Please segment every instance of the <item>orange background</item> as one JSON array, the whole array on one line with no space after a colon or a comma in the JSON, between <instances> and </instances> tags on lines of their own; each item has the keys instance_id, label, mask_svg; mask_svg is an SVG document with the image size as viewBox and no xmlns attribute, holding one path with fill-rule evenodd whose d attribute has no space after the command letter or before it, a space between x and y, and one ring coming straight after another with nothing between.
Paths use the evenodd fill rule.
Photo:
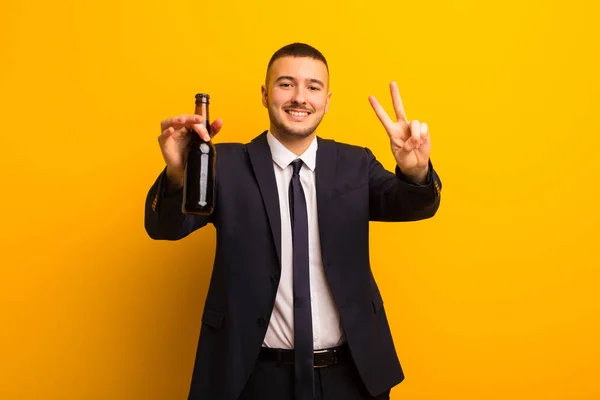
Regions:
<instances>
[{"instance_id":1,"label":"orange background","mask_svg":"<svg viewBox=\"0 0 600 400\"><path fill-rule=\"evenodd\" d=\"M600 82L598 4L592 1L508 1L488 3L473 0L451 1L239 2L156 1L52 2L7 0L0 7L0 76L2 143L0 322L0 398L4 400L55 399L165 400L186 398L214 250L214 230L210 226L179 242L159 242L148 239L143 228L144 196L163 166L157 140L161 119L193 111L193 95L201 90L212 94L211 116L224 118L224 128L215 141L248 141L268 127L268 117L259 97L268 58L279 46L302 40L322 50L331 65L332 106L320 129L320 135L370 147L388 169L394 167L387 136L366 100L372 93L392 112L387 83L397 79L409 119L428 121L433 142L432 159L444 185L441 208L433 220L402 224L373 224L372 259L407 379L392 391L392 399L600 399L600 319L598 237L600 219L598 173Z\"/></svg>"}]
</instances>

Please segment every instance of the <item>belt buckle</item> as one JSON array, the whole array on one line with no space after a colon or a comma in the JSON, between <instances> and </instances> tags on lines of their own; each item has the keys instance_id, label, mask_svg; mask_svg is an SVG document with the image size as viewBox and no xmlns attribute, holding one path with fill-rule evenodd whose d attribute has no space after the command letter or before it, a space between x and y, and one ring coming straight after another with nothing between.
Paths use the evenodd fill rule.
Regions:
<instances>
[{"instance_id":1,"label":"belt buckle","mask_svg":"<svg viewBox=\"0 0 600 400\"><path fill-rule=\"evenodd\" d=\"M332 355L332 363L327 365L314 365L314 368L321 368L326 367L332 365L337 362L337 350L335 349L321 349L323 350L318 350L314 351L314 355L331 353Z\"/></svg>"}]
</instances>

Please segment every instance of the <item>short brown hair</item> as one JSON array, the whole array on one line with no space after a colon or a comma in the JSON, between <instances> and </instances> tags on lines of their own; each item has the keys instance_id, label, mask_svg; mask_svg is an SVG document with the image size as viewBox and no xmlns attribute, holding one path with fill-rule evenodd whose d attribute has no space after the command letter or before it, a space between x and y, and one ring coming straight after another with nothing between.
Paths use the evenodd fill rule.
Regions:
<instances>
[{"instance_id":1,"label":"short brown hair","mask_svg":"<svg viewBox=\"0 0 600 400\"><path fill-rule=\"evenodd\" d=\"M272 56L268 64L267 69L267 75L268 77L268 72L271 66L277 59L288 56L295 57L307 57L318 60L322 61L325 65L329 73L327 61L321 52L315 48L307 44L303 43L296 42L285 46L276 51Z\"/></svg>"}]
</instances>

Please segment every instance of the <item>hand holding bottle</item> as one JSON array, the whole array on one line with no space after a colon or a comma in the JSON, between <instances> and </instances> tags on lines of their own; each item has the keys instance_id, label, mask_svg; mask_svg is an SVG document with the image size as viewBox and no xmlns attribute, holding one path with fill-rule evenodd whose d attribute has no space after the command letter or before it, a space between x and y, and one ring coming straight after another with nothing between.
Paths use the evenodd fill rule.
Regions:
<instances>
[{"instance_id":1,"label":"hand holding bottle","mask_svg":"<svg viewBox=\"0 0 600 400\"><path fill-rule=\"evenodd\" d=\"M212 137L208 132L205 125L204 117L200 115L190 114L185 114L179 116L170 118L161 122L161 129L162 133L158 138L159 143L162 155L167 166L166 174L171 184L176 187L181 187L183 184L187 153L188 145L192 134L198 134L204 141L209 141L221 130L223 123L222 119L217 119L210 125Z\"/></svg>"}]
</instances>

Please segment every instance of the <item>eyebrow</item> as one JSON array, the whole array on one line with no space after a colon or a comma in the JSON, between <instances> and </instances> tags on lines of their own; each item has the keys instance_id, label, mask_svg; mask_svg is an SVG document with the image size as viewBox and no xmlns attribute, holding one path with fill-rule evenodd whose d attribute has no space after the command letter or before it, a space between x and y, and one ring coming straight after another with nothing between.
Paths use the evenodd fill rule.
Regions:
<instances>
[{"instance_id":1,"label":"eyebrow","mask_svg":"<svg viewBox=\"0 0 600 400\"><path fill-rule=\"evenodd\" d=\"M282 80L290 80L295 82L297 81L294 77L283 75L285 76L280 76L275 80L275 84L276 83ZM313 78L307 80L309 81L309 82L318 84L322 86L323 87L325 86L323 82L317 79Z\"/></svg>"}]
</instances>

